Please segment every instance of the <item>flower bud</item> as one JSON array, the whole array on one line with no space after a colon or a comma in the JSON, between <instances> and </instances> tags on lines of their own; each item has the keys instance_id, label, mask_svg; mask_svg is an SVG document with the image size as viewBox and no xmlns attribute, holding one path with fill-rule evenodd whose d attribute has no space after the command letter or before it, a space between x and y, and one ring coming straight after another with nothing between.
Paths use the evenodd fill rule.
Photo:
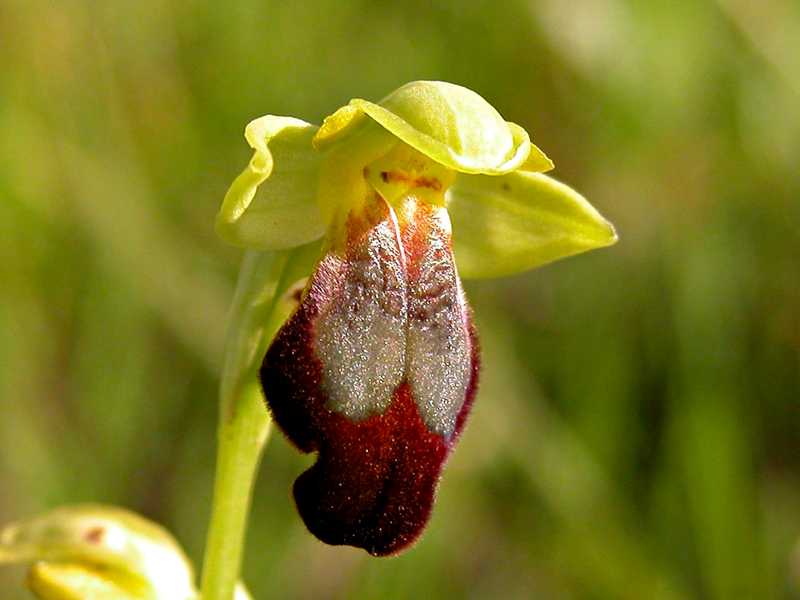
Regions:
<instances>
[{"instance_id":1,"label":"flower bud","mask_svg":"<svg viewBox=\"0 0 800 600\"><path fill-rule=\"evenodd\" d=\"M160 526L124 509L98 505L79 505L59 508L42 515L7 526L0 534L0 563L35 563L29 575L29 585L38 596L46 600L101 599L193 600L197 597L192 566L172 536Z\"/></svg>"}]
</instances>

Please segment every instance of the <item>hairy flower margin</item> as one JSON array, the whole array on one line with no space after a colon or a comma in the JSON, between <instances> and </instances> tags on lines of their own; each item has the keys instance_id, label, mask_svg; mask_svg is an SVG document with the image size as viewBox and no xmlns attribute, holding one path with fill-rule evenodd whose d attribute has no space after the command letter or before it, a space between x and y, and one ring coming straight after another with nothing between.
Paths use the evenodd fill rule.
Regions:
<instances>
[{"instance_id":1,"label":"hairy flower margin","mask_svg":"<svg viewBox=\"0 0 800 600\"><path fill-rule=\"evenodd\" d=\"M228 242L255 250L246 257L236 301L241 310L231 340L223 387L243 386L263 354L259 377L274 421L302 452L319 452L317 462L294 482L294 498L307 528L325 543L356 545L377 556L397 553L417 539L428 520L442 468L463 427L475 395L479 367L477 337L459 277L493 277L513 274L580 252L613 244L617 238L614 229L579 193L543 174L554 166L520 126L506 121L479 94L450 83L422 81L406 84L376 104L356 98L327 118L320 128L294 118L268 115L250 122L244 134L255 153L226 195L215 224L218 234Z\"/></svg>"}]
</instances>

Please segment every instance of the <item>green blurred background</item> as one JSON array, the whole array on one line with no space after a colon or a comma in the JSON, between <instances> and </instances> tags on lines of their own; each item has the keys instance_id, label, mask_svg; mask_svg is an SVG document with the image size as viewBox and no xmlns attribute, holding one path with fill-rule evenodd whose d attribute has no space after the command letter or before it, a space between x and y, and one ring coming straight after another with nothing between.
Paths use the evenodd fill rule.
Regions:
<instances>
[{"instance_id":1,"label":"green blurred background","mask_svg":"<svg viewBox=\"0 0 800 600\"><path fill-rule=\"evenodd\" d=\"M290 501L289 485L312 459L295 453L279 434L272 438L257 485L244 572L256 598L326 598L759 599L800 597L800 270L800 4L795 0L581 0L424 2L188 0L181 3L1 0L0 22L0 523L65 503L91 500L123 504L169 526L199 565L212 488L216 395L226 316L241 253L215 239L211 223L226 187L250 157L241 133L248 120L268 112L317 121L354 96L377 99L410 79L442 79L469 86L526 129L557 164L554 175L579 189L618 227L619 245L504 280L466 282L485 350L482 386L470 424L448 468L429 530L417 547L397 559L373 559L358 550L325 547L306 533ZM22 599L22 569L0 570L2 598Z\"/></svg>"}]
</instances>

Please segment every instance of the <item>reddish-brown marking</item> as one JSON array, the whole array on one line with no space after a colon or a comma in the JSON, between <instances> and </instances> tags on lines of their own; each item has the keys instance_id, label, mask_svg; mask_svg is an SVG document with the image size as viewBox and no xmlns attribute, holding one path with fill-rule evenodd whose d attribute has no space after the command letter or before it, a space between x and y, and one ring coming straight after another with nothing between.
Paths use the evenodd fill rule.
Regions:
<instances>
[{"instance_id":1,"label":"reddish-brown marking","mask_svg":"<svg viewBox=\"0 0 800 600\"><path fill-rule=\"evenodd\" d=\"M381 178L384 183L408 183L413 187L418 187L430 189L437 191L441 191L442 187L441 181L434 177L428 177L422 176L414 178L401 171L381 171Z\"/></svg>"}]
</instances>

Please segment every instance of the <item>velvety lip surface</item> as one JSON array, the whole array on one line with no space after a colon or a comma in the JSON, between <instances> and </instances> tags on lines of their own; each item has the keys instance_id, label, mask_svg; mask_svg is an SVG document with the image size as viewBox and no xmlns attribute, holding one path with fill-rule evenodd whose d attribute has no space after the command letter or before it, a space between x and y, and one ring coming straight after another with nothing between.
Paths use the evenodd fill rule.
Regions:
<instances>
[{"instance_id":1,"label":"velvety lip surface","mask_svg":"<svg viewBox=\"0 0 800 600\"><path fill-rule=\"evenodd\" d=\"M264 360L260 373L264 392L276 423L302 452L319 452L318 461L295 481L294 495L299 512L310 531L324 542L362 547L375 556L397 553L417 539L428 521L442 468L464 424L475 394L479 364L477 339L452 259L448 228L441 225L435 209L424 204L397 215L381 197L376 197L360 212L349 216L343 248L332 247L320 260L301 304L277 335ZM319 328L341 328L331 334L334 339L356 336L366 357L348 348L337 354L324 349L328 333ZM400 329L378 343L366 337L385 330L386 323L397 323ZM373 382L366 386L330 380L343 375ZM352 353L357 367L328 365ZM438 381L441 369L463 374L451 380ZM431 390L449 399L439 411ZM384 370L368 358L378 355L390 363ZM358 401L342 397L348 390ZM388 348L384 346L405 343L405 347ZM393 366L401 357L400 371ZM438 382L430 382L429 371Z\"/></svg>"}]
</instances>

